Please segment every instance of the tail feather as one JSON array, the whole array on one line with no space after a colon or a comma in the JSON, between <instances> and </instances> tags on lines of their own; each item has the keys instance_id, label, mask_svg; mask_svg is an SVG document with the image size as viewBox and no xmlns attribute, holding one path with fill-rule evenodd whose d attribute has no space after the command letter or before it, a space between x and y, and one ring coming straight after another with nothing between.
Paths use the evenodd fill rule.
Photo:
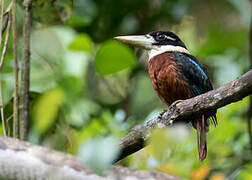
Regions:
<instances>
[{"instance_id":1,"label":"tail feather","mask_svg":"<svg viewBox=\"0 0 252 180\"><path fill-rule=\"evenodd\" d=\"M210 119L211 119L214 126L216 127L218 124L217 118L216 115L212 115L211 117L210 115Z\"/></svg>"},{"instance_id":2,"label":"tail feather","mask_svg":"<svg viewBox=\"0 0 252 180\"><path fill-rule=\"evenodd\" d=\"M200 161L202 161L206 158L207 154L207 146L206 141L207 125L203 114L201 118L202 119L197 120L196 123L197 134L198 148L198 152Z\"/></svg>"}]
</instances>

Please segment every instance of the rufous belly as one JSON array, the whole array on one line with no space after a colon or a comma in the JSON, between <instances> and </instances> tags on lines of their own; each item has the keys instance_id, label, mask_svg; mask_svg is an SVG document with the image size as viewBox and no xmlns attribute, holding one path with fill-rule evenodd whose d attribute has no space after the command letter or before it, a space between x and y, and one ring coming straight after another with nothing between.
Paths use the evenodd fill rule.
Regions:
<instances>
[{"instance_id":1,"label":"rufous belly","mask_svg":"<svg viewBox=\"0 0 252 180\"><path fill-rule=\"evenodd\" d=\"M168 105L172 104L174 101L187 99L193 97L193 93L192 93L180 67L176 62L172 53L167 52L156 56L149 60L148 68L149 70L149 75L152 82L152 84L155 90L163 101Z\"/></svg>"}]
</instances>

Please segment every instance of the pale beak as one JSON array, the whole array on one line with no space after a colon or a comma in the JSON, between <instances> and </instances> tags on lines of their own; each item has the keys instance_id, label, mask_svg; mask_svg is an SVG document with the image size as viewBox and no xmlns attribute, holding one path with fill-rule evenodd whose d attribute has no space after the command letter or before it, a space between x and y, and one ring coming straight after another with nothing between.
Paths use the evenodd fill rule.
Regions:
<instances>
[{"instance_id":1,"label":"pale beak","mask_svg":"<svg viewBox=\"0 0 252 180\"><path fill-rule=\"evenodd\" d=\"M128 36L118 36L113 38L121 42L129 45L141 47L145 49L150 49L152 48L152 44L155 42L153 38L151 36L145 35L132 35Z\"/></svg>"}]
</instances>

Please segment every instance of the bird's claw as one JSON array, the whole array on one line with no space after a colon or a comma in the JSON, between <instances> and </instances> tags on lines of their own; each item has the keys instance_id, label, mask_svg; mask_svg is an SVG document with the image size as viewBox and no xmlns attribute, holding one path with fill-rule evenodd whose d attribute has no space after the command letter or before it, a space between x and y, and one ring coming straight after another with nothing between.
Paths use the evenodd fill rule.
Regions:
<instances>
[{"instance_id":1,"label":"bird's claw","mask_svg":"<svg viewBox=\"0 0 252 180\"><path fill-rule=\"evenodd\" d=\"M158 119L162 119L163 114L168 110L164 109L160 114L159 112Z\"/></svg>"},{"instance_id":2,"label":"bird's claw","mask_svg":"<svg viewBox=\"0 0 252 180\"><path fill-rule=\"evenodd\" d=\"M175 120L170 120L169 123L169 125L172 125L174 121Z\"/></svg>"},{"instance_id":3,"label":"bird's claw","mask_svg":"<svg viewBox=\"0 0 252 180\"><path fill-rule=\"evenodd\" d=\"M185 100L178 100L172 103L173 108L174 107L179 103L183 102Z\"/></svg>"}]
</instances>

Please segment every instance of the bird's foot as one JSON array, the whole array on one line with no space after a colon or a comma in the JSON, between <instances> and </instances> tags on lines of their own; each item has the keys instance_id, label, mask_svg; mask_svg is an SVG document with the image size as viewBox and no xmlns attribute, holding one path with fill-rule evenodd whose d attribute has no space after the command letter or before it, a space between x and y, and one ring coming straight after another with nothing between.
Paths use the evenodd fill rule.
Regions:
<instances>
[{"instance_id":1,"label":"bird's foot","mask_svg":"<svg viewBox=\"0 0 252 180\"><path fill-rule=\"evenodd\" d=\"M164 109L160 114L159 112L158 119L162 119L163 114L168 110Z\"/></svg>"},{"instance_id":2,"label":"bird's foot","mask_svg":"<svg viewBox=\"0 0 252 180\"><path fill-rule=\"evenodd\" d=\"M179 103L183 102L185 100L178 100L174 102L173 101L172 106L175 106Z\"/></svg>"},{"instance_id":3,"label":"bird's foot","mask_svg":"<svg viewBox=\"0 0 252 180\"><path fill-rule=\"evenodd\" d=\"M175 109L177 104L182 102L185 100L178 100L174 102L169 106L169 110L171 110L171 111ZM169 122L170 125L172 125L174 121L174 119L170 119Z\"/></svg>"},{"instance_id":4,"label":"bird's foot","mask_svg":"<svg viewBox=\"0 0 252 180\"><path fill-rule=\"evenodd\" d=\"M185 100L178 100L174 102L169 106L169 108L170 110L175 109L177 105L178 104L184 101Z\"/></svg>"}]
</instances>

